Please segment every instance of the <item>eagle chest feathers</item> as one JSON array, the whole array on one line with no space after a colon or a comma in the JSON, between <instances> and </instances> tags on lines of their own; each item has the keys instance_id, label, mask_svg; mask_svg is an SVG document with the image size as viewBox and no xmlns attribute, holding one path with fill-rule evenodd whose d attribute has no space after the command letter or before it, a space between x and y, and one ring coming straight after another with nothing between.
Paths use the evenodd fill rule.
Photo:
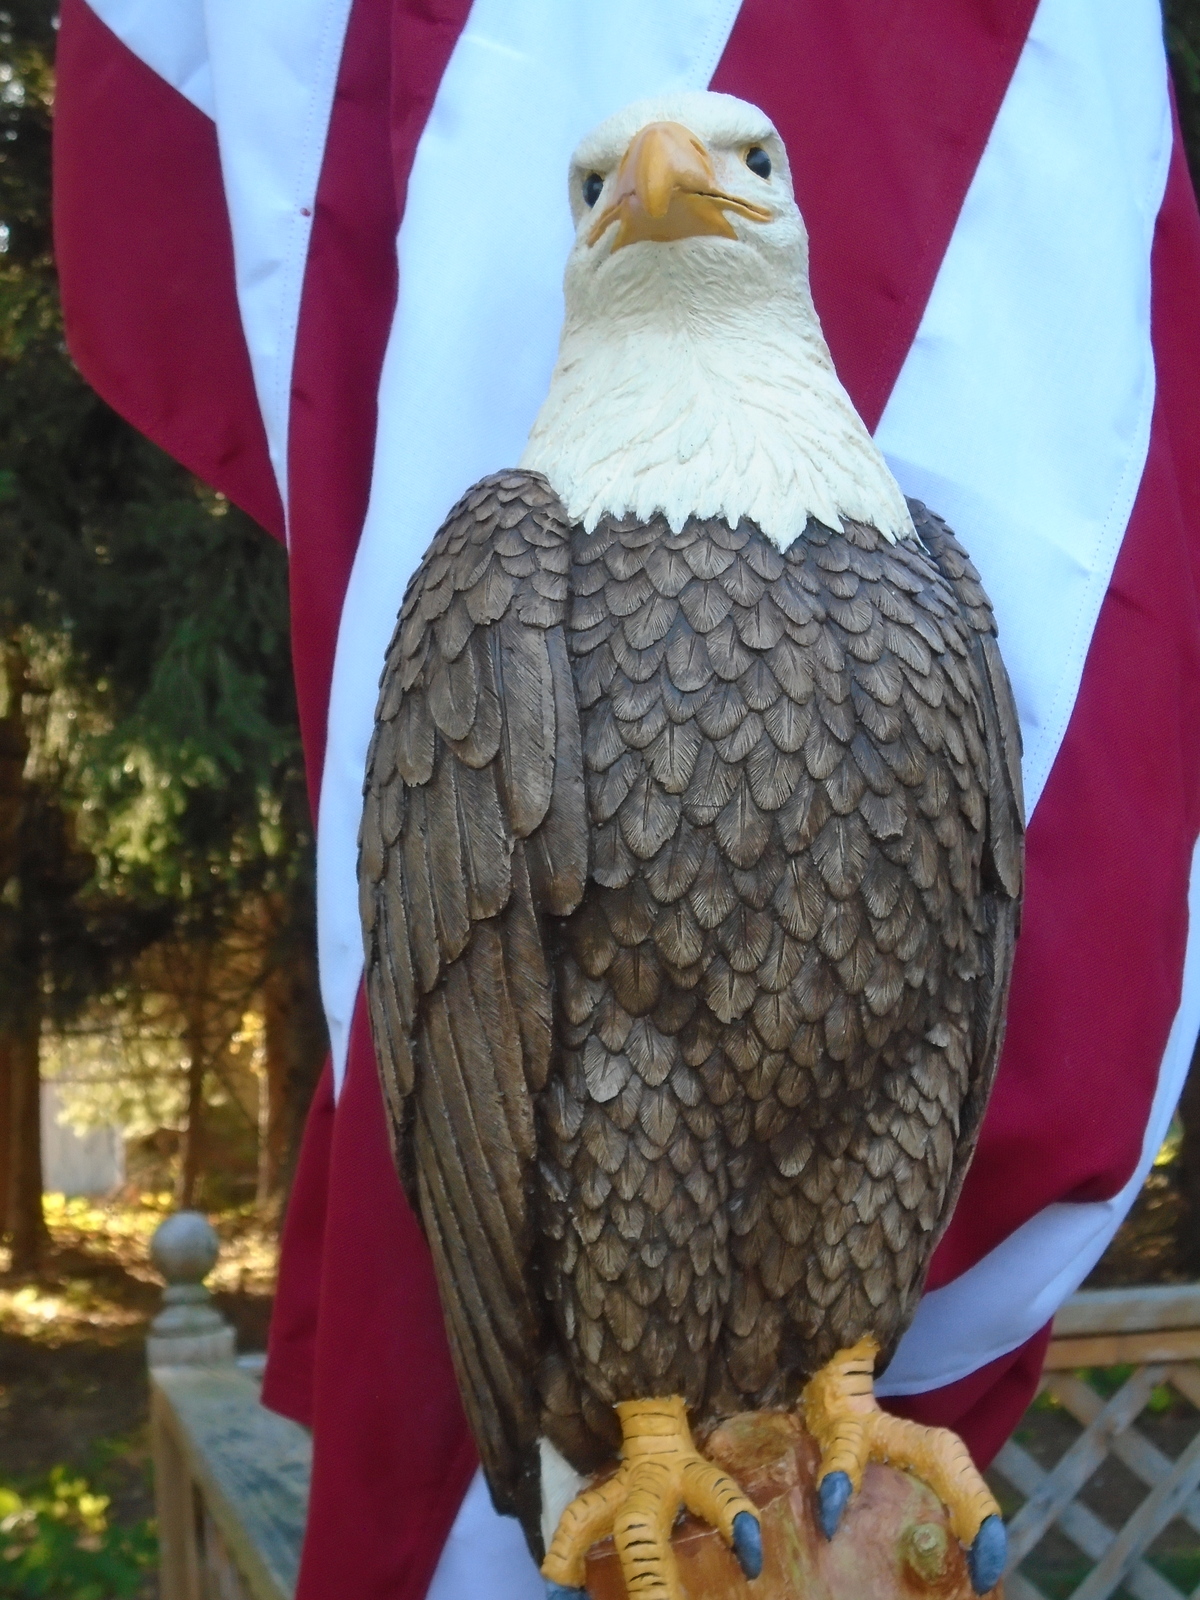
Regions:
<instances>
[{"instance_id":1,"label":"eagle chest feathers","mask_svg":"<svg viewBox=\"0 0 1200 1600\"><path fill-rule=\"evenodd\" d=\"M400 1171L429 1238L462 1391L497 1503L536 1526L538 1438L548 1438L577 1470L592 1469L620 1442L611 1405L633 1397L681 1394L699 1420L791 1403L807 1375L869 1331L888 1354L911 1317L929 1257L964 1176L995 1067L1020 887L1019 735L988 604L969 561L941 522L912 505L920 544L848 520L840 533L814 521L783 554L749 521L601 518L593 533L573 524L543 477L521 470L484 480L453 510L410 585L387 660L369 762L360 869L369 1001Z\"/></svg>"}]
</instances>

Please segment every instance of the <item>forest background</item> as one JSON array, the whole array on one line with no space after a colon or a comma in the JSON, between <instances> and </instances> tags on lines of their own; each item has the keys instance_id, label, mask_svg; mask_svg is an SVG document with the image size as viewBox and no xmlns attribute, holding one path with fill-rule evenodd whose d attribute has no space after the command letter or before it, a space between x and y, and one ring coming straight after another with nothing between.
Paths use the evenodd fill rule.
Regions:
<instances>
[{"instance_id":1,"label":"forest background","mask_svg":"<svg viewBox=\"0 0 1200 1600\"><path fill-rule=\"evenodd\" d=\"M17 1271L35 1268L47 1245L38 1128L39 1081L58 1075L60 1100L76 1125L116 1123L127 1136L130 1185L172 1190L181 1205L271 1201L284 1190L326 1044L315 975L313 842L290 669L286 559L282 549L221 496L205 488L122 421L82 382L65 349L51 244L50 164L55 6L45 0L15 0L0 11L0 1219Z\"/></svg>"},{"instance_id":2,"label":"forest background","mask_svg":"<svg viewBox=\"0 0 1200 1600\"><path fill-rule=\"evenodd\" d=\"M129 1189L172 1193L177 1204L218 1208L250 1204L277 1221L326 1042L317 986L314 927L313 838L290 669L286 556L281 547L227 501L195 480L114 414L79 378L64 343L51 241L50 160L56 8L52 0L0 0L0 1224L15 1273L35 1273L49 1246L38 1134L41 1083L52 1076L67 1114L78 1126L116 1124L127 1137ZM1200 0L1167 0L1165 24L1179 110L1194 178L1200 177ZM1179 1262L1200 1275L1200 1073L1194 1069L1181 1108Z\"/></svg>"}]
</instances>

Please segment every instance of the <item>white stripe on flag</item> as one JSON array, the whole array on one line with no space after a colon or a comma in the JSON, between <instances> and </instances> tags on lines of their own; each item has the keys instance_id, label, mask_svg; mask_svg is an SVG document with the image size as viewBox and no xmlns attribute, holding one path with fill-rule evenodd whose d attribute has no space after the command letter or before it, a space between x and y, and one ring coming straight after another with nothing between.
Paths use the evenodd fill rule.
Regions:
<instances>
[{"instance_id":1,"label":"white stripe on flag","mask_svg":"<svg viewBox=\"0 0 1200 1600\"><path fill-rule=\"evenodd\" d=\"M91 8L127 48L208 117L215 116L205 17L204 0L86 0Z\"/></svg>"},{"instance_id":2,"label":"white stripe on flag","mask_svg":"<svg viewBox=\"0 0 1200 1600\"><path fill-rule=\"evenodd\" d=\"M971 189L914 345L877 434L906 490L927 499L961 534L998 609L1002 646L1023 719L1026 802L1032 812L1060 746L1078 691L1086 654L1144 468L1154 396L1153 352L1150 340L1150 250L1170 160L1172 131L1159 8L1152 0L1044 0ZM1200 980L1194 903L1181 1003L1162 1064L1141 1165L1119 1196L1104 1202L1051 1205L952 1283L925 1296L881 1386L881 1392L908 1395L952 1382L1017 1347L1044 1325L1100 1258L1132 1202L1159 1145L1182 1086L1200 1018Z\"/></svg>"},{"instance_id":3,"label":"white stripe on flag","mask_svg":"<svg viewBox=\"0 0 1200 1600\"><path fill-rule=\"evenodd\" d=\"M1155 388L1150 329L1150 250L1173 144L1160 7L1153 0L1043 0L967 198L917 335L876 434L904 489L946 518L971 553L997 610L1001 646L1022 717L1026 805L1032 814L1066 731L1093 631L1144 469Z\"/></svg>"},{"instance_id":4,"label":"white stripe on flag","mask_svg":"<svg viewBox=\"0 0 1200 1600\"><path fill-rule=\"evenodd\" d=\"M288 504L286 470L291 381L302 290L315 199L351 0L168 0L88 0L102 20L139 57L215 121L233 239L237 295L270 456L285 509Z\"/></svg>"},{"instance_id":5,"label":"white stripe on flag","mask_svg":"<svg viewBox=\"0 0 1200 1600\"><path fill-rule=\"evenodd\" d=\"M723 51L738 8L732 0L578 0L572 5L548 7L540 0L477 0L450 60L416 155L399 242L401 295L382 371L377 449L370 504L342 614L332 688L318 838L318 907L321 977L338 1085L344 1073L349 1027L363 964L355 880L362 783L380 670L406 582L450 507L476 479L516 462L550 379L561 320L561 274L572 236L566 193L567 161L577 140L595 122L635 97L708 83Z\"/></svg>"},{"instance_id":6,"label":"white stripe on flag","mask_svg":"<svg viewBox=\"0 0 1200 1600\"><path fill-rule=\"evenodd\" d=\"M474 1600L483 1595L489 1600L546 1600L547 1584L536 1568L516 1518L496 1513L482 1470L477 1468L451 1529L426 1595L426 1600Z\"/></svg>"},{"instance_id":7,"label":"white stripe on flag","mask_svg":"<svg viewBox=\"0 0 1200 1600\"><path fill-rule=\"evenodd\" d=\"M238 297L271 458L285 511L288 505L287 452L292 376L302 289L317 190L351 0L254 0L207 0L208 27L223 174L233 233Z\"/></svg>"}]
</instances>

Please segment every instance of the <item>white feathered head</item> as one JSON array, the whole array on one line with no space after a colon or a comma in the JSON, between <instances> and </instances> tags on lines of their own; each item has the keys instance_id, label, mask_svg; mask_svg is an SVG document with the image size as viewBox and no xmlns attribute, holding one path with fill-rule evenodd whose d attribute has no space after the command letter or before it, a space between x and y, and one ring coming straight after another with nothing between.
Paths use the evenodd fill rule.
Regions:
<instances>
[{"instance_id":1,"label":"white feathered head","mask_svg":"<svg viewBox=\"0 0 1200 1600\"><path fill-rule=\"evenodd\" d=\"M836 528L844 517L873 523L888 538L913 535L902 494L835 375L809 291L807 234L794 197L786 150L769 119L757 108L728 95L694 92L635 102L584 137L571 160L568 190L577 232L564 279L565 317L559 357L546 401L535 423L521 464L545 472L573 518L591 530L604 512L647 518L662 511L676 530L692 515L752 519L782 549L800 535L810 515Z\"/></svg>"}]
</instances>

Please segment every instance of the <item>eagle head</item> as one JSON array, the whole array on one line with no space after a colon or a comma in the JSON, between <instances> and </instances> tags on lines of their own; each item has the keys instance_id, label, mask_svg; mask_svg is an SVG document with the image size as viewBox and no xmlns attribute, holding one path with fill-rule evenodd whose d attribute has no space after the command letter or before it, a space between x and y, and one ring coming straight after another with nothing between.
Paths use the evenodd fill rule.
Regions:
<instances>
[{"instance_id":1,"label":"eagle head","mask_svg":"<svg viewBox=\"0 0 1200 1600\"><path fill-rule=\"evenodd\" d=\"M759 109L726 95L691 93L636 103L606 121L582 141L571 161L568 190L578 235L574 257L597 271L621 249L637 242L665 243L684 239L717 238L733 241L744 252L770 253L790 259L792 275L806 272L806 232L793 196L786 151L773 125ZM709 255L716 271L732 254L718 250Z\"/></svg>"},{"instance_id":2,"label":"eagle head","mask_svg":"<svg viewBox=\"0 0 1200 1600\"><path fill-rule=\"evenodd\" d=\"M761 109L726 94L685 92L631 103L584 137L571 159L567 188L576 230L564 277L565 314L558 363L521 464L545 473L575 520L592 530L602 515L664 516L677 529L691 516L748 517L783 549L801 534L810 516L839 529L845 517L873 523L888 538L914 536L904 497L837 378L810 294L806 227L795 201L787 152L775 127Z\"/></svg>"}]
</instances>

